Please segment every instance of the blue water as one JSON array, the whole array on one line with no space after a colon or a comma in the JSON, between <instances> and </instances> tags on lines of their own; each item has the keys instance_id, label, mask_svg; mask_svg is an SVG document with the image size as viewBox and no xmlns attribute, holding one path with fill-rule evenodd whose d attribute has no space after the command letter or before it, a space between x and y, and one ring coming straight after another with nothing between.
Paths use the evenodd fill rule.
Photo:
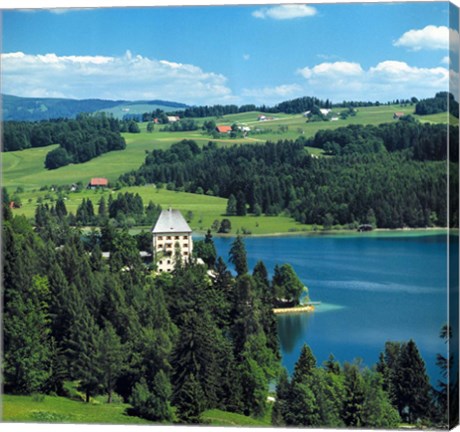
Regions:
<instances>
[{"instance_id":1,"label":"blue water","mask_svg":"<svg viewBox=\"0 0 460 432\"><path fill-rule=\"evenodd\" d=\"M312 300L321 302L314 313L278 316L278 324L283 364L291 373L304 343L310 345L319 365L332 353L341 363L359 358L369 367L376 363L386 341L406 341L412 338L416 343L426 363L427 371L434 385L440 377L435 361L437 352L446 355L446 346L439 336L440 329L446 321L447 311L447 240L445 235L410 236L403 234L398 236L381 234L357 236L325 236L246 238L245 242L251 271L258 260L263 260L271 275L275 264L290 263L303 282L308 286ZM232 238L214 238L215 244L219 255L227 260Z\"/></svg>"}]
</instances>

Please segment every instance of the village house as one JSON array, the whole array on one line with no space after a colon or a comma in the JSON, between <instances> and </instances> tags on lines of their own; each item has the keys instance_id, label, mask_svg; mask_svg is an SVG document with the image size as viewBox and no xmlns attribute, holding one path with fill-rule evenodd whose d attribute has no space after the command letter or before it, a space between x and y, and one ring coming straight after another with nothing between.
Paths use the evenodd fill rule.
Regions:
<instances>
[{"instance_id":1,"label":"village house","mask_svg":"<svg viewBox=\"0 0 460 432\"><path fill-rule=\"evenodd\" d=\"M180 119L180 117L178 116L167 116L168 121L169 123L173 123L179 121Z\"/></svg>"},{"instance_id":2,"label":"village house","mask_svg":"<svg viewBox=\"0 0 460 432\"><path fill-rule=\"evenodd\" d=\"M226 133L230 133L232 131L232 127L230 126L222 125L218 125L220 126L216 126L216 130L218 133L222 133L222 134Z\"/></svg>"},{"instance_id":3,"label":"village house","mask_svg":"<svg viewBox=\"0 0 460 432\"><path fill-rule=\"evenodd\" d=\"M172 272L178 255L183 262L189 261L192 255L193 248L192 231L185 219L180 211L169 208L168 210L163 210L160 215L152 231L153 239L153 258L157 265L157 272Z\"/></svg>"},{"instance_id":4,"label":"village house","mask_svg":"<svg viewBox=\"0 0 460 432\"><path fill-rule=\"evenodd\" d=\"M393 115L393 119L398 119L398 120L406 115L405 114L404 112L395 112Z\"/></svg>"},{"instance_id":5,"label":"village house","mask_svg":"<svg viewBox=\"0 0 460 432\"><path fill-rule=\"evenodd\" d=\"M105 178L91 178L87 188L94 189L102 187L108 187L108 180Z\"/></svg>"}]
</instances>

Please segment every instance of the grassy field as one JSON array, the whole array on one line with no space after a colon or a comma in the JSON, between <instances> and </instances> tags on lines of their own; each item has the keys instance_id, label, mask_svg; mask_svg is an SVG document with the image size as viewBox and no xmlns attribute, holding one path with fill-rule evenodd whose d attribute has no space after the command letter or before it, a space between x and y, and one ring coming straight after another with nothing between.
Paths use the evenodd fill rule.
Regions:
<instances>
[{"instance_id":1,"label":"grassy field","mask_svg":"<svg viewBox=\"0 0 460 432\"><path fill-rule=\"evenodd\" d=\"M265 235L273 233L283 233L297 231L310 231L314 228L310 225L303 225L286 216L255 216L251 215L245 216L225 216L227 202L224 198L158 189L152 186L140 186L138 187L127 187L115 192L104 190L95 191L86 189L80 192L71 192L67 194L65 202L67 210L75 214L78 207L82 200L90 198L96 208L98 202L103 195L107 201L109 194L115 195L126 192L137 193L142 197L145 206L151 199L155 204L159 204L164 208L172 207L178 209L185 215L190 211L194 214L189 224L194 231L206 231L216 219L220 221L223 217L230 219L232 226L231 234L242 233L248 231L255 235ZM55 193L47 191L27 190L21 194L22 208L13 210L14 214L22 214L29 218L34 217L37 200L47 203L52 203L57 196Z\"/></svg>"},{"instance_id":2,"label":"grassy field","mask_svg":"<svg viewBox=\"0 0 460 432\"><path fill-rule=\"evenodd\" d=\"M162 132L158 126L153 133L146 132L146 123L140 124L141 134L124 134L127 145L126 150L107 153L83 164L70 165L54 170L46 170L43 165L47 153L57 146L52 146L2 153L3 184L12 194L19 186L26 191L20 195L23 206L21 209L13 210L17 214L23 214L30 218L34 215L37 199L45 199L48 192L39 192L40 187L55 185L68 185L79 182L86 184L91 177L105 177L114 183L122 173L137 169L144 161L146 152L155 149L167 149L174 143L184 139L193 139L201 146L212 140L223 146L244 143L262 143L267 140L294 139L301 135L308 137L314 135L319 129L332 129L351 124L379 124L393 121L393 113L398 110L413 115L414 107L401 107L397 105L385 105L377 107L359 107L356 116L336 121L308 123L302 115L268 114L273 120L262 122L257 121L259 112L252 112L228 115L221 118L213 118L217 124L246 124L258 132L241 139L224 138L215 140L200 130L191 132ZM124 188L120 192L130 191L141 194L145 205L151 200L165 208L172 206L184 212L192 211L194 215L190 225L196 232L208 229L214 220L224 218L226 200L221 198L156 189L151 186L139 187ZM258 235L303 231L310 231L312 227L299 224L287 217L245 216L247 217L230 217L232 225L232 234L245 231ZM94 191L83 191L78 193L70 193L67 197L66 205L69 211L74 213L83 198L91 198L95 205L100 198ZM447 121L447 113L430 116L418 117L423 121L442 123ZM320 156L324 153L321 149L307 148L311 153ZM201 124L205 119L196 119ZM51 193L52 199L57 196ZM343 110L337 109L336 114Z\"/></svg>"},{"instance_id":3,"label":"grassy field","mask_svg":"<svg viewBox=\"0 0 460 432\"><path fill-rule=\"evenodd\" d=\"M211 409L213 410L208 410L203 413L202 418L204 422L213 426L221 426L234 427L238 426L251 427L271 426L270 418L267 416L261 419L256 419L242 415L234 413L227 412L216 409Z\"/></svg>"},{"instance_id":4,"label":"grassy field","mask_svg":"<svg viewBox=\"0 0 460 432\"><path fill-rule=\"evenodd\" d=\"M90 423L113 424L152 424L152 422L136 417L128 416L125 412L129 405L120 403L107 404L105 403L86 403L56 396L24 396L2 395L2 406L3 412L1 420L7 422L35 422L58 423Z\"/></svg>"},{"instance_id":5,"label":"grassy field","mask_svg":"<svg viewBox=\"0 0 460 432\"><path fill-rule=\"evenodd\" d=\"M383 106L358 108L357 115L344 120L307 123L305 118L301 115L273 114L274 120L263 122L257 120L259 112L252 112L228 115L218 119L214 118L218 124L232 124L236 122L250 126L254 132L245 138L239 139L224 138L216 140L199 130L190 132L162 132L158 126L154 132L150 133L146 132L146 123L140 125L141 133L137 134L124 134L127 145L126 150L107 153L83 164L70 165L54 170L46 170L43 165L47 153L57 146L51 146L12 152L2 153L3 185L10 189L16 189L19 185L25 189L36 189L46 185L59 185L75 183L79 181L87 183L91 177L105 177L114 182L121 174L139 167L145 159L145 152L155 149L166 149L172 144L186 138L195 140L199 145L203 145L212 140L221 145L231 145L243 143L262 143L268 140L276 141L282 139L295 139L301 135L307 137L313 136L319 129L332 129L352 124L377 124L393 121L392 116L395 111L402 111L412 115L415 107L402 107L395 105L385 105ZM446 122L447 114L439 114L432 116L420 117L422 121L439 122ZM309 149L313 154L321 155L322 151L318 149ZM200 124L207 119L197 119ZM338 109L337 113L343 110Z\"/></svg>"},{"instance_id":6,"label":"grassy field","mask_svg":"<svg viewBox=\"0 0 460 432\"><path fill-rule=\"evenodd\" d=\"M126 410L130 405L122 403L115 403L109 404L97 401L88 404L84 402L56 396L24 396L2 395L2 404L3 414L0 420L5 422L66 423L113 424L136 425L153 425L153 422L137 417L127 415ZM203 424L215 426L237 426L242 427L270 426L270 409L267 413L262 419L256 419L239 414L227 412L215 409L205 411L202 415Z\"/></svg>"}]
</instances>

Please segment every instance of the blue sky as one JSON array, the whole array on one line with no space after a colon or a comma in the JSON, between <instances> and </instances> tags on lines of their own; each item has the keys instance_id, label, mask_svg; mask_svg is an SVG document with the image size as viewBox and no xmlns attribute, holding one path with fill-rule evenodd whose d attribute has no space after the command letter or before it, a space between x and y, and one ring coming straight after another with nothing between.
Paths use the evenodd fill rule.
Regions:
<instances>
[{"instance_id":1,"label":"blue sky","mask_svg":"<svg viewBox=\"0 0 460 432\"><path fill-rule=\"evenodd\" d=\"M451 40L457 40L449 49L449 3L345 4L313 4L309 5L124 8L78 10L3 11L2 92L21 96L124 99L164 99L193 104L242 103L271 104L306 95L338 100L374 100L386 101L398 98L429 97L437 91L448 89L449 71L448 59L458 53L458 28L450 30ZM458 80L458 69L450 71Z\"/></svg>"}]
</instances>

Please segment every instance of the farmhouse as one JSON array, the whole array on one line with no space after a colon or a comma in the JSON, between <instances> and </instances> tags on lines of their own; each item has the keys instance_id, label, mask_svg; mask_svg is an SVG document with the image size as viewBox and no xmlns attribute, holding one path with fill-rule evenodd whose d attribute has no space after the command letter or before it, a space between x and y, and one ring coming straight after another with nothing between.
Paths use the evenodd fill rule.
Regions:
<instances>
[{"instance_id":1,"label":"farmhouse","mask_svg":"<svg viewBox=\"0 0 460 432\"><path fill-rule=\"evenodd\" d=\"M395 112L393 115L393 119L399 119L405 116L405 113L403 112Z\"/></svg>"},{"instance_id":2,"label":"farmhouse","mask_svg":"<svg viewBox=\"0 0 460 432\"><path fill-rule=\"evenodd\" d=\"M153 258L157 265L158 272L171 272L174 268L175 262L178 256L184 262L189 261L192 254L193 248L192 231L185 219L180 211L169 208L168 210L163 210L160 215L152 231L153 239Z\"/></svg>"},{"instance_id":3,"label":"farmhouse","mask_svg":"<svg viewBox=\"0 0 460 432\"><path fill-rule=\"evenodd\" d=\"M217 126L216 127L216 131L219 133L230 133L232 130L231 126L221 125Z\"/></svg>"},{"instance_id":4,"label":"farmhouse","mask_svg":"<svg viewBox=\"0 0 460 432\"><path fill-rule=\"evenodd\" d=\"M95 189L95 188L104 187L108 187L108 180L105 178L92 178L89 183L88 186L88 188Z\"/></svg>"},{"instance_id":5,"label":"farmhouse","mask_svg":"<svg viewBox=\"0 0 460 432\"><path fill-rule=\"evenodd\" d=\"M167 116L168 121L169 123L173 123L179 121L180 119L180 117L178 116Z\"/></svg>"}]
</instances>

